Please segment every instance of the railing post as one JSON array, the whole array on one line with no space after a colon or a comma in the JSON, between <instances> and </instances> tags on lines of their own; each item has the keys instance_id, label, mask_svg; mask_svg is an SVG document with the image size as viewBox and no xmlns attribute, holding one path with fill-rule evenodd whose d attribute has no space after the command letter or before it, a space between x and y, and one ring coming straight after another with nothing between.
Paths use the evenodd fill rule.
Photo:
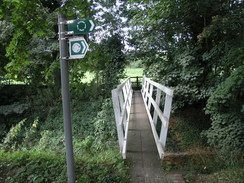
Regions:
<instances>
[{"instance_id":1,"label":"railing post","mask_svg":"<svg viewBox=\"0 0 244 183\"><path fill-rule=\"evenodd\" d=\"M121 113L119 114L123 114L122 113L124 102L124 100L122 91L121 91L119 92L118 93L119 101L120 111Z\"/></svg>"},{"instance_id":2,"label":"railing post","mask_svg":"<svg viewBox=\"0 0 244 183\"><path fill-rule=\"evenodd\" d=\"M120 115L122 122L121 120L122 124L120 125L124 125L124 129L125 127L125 122L124 124L125 120L122 115L123 110L125 103L125 98L123 92L123 90L119 91L118 90L119 103L121 111Z\"/></svg>"},{"instance_id":3,"label":"railing post","mask_svg":"<svg viewBox=\"0 0 244 183\"><path fill-rule=\"evenodd\" d=\"M118 92L119 93L117 89L113 89L115 90L112 90L112 99L114 111L116 124L117 131L119 143L120 148L120 152L122 152L123 146L123 142L124 136L123 132L122 127L123 124L120 124L122 118L121 115L122 111L120 114L120 105L119 107L120 103L118 97L119 97L118 94L119 96Z\"/></svg>"},{"instance_id":4,"label":"railing post","mask_svg":"<svg viewBox=\"0 0 244 183\"><path fill-rule=\"evenodd\" d=\"M133 101L131 101L132 95L132 84L130 79L129 77L128 84L128 97L130 98L128 102L128 105L129 107L127 112L129 113L130 111L131 102ZM129 114L128 115L129 117Z\"/></svg>"},{"instance_id":5,"label":"railing post","mask_svg":"<svg viewBox=\"0 0 244 183\"><path fill-rule=\"evenodd\" d=\"M130 106L129 101L126 101L126 107L125 105L126 109L126 115L125 119L126 121L130 119L127 118L129 118L129 114L130 108L129 109ZM126 93L126 97L130 98L129 97L130 93L129 78L126 82L125 87ZM128 98L127 100L129 100Z\"/></svg>"},{"instance_id":6,"label":"railing post","mask_svg":"<svg viewBox=\"0 0 244 183\"><path fill-rule=\"evenodd\" d=\"M170 116L171 107L172 103L172 96L166 94L164 109L163 115L164 115L167 120L167 123L165 128L162 124L160 135L160 141L163 147L164 148L165 148L167 135L168 127L169 120Z\"/></svg>"},{"instance_id":7,"label":"railing post","mask_svg":"<svg viewBox=\"0 0 244 183\"><path fill-rule=\"evenodd\" d=\"M150 85L147 79L145 79L146 85L145 91L145 95L146 103L148 102L149 96L148 98L149 89L149 85Z\"/></svg>"},{"instance_id":8,"label":"railing post","mask_svg":"<svg viewBox=\"0 0 244 183\"><path fill-rule=\"evenodd\" d=\"M156 103L159 107L160 106L161 92L161 90L157 88L156 101ZM153 122L156 128L158 118L158 114L157 114L156 110L154 110L153 121Z\"/></svg>"},{"instance_id":9,"label":"railing post","mask_svg":"<svg viewBox=\"0 0 244 183\"><path fill-rule=\"evenodd\" d=\"M151 109L151 102L150 97L151 99L153 92L153 86L154 85L150 84L149 94L150 98L148 97L149 101L148 102L148 108L150 112Z\"/></svg>"},{"instance_id":10,"label":"railing post","mask_svg":"<svg viewBox=\"0 0 244 183\"><path fill-rule=\"evenodd\" d=\"M127 95L127 80L126 82L123 88L122 89L124 98L126 113L125 112L126 117L124 118L123 119L124 127L125 125L124 121L125 122L127 118L127 105L128 105L126 101L125 102Z\"/></svg>"},{"instance_id":11,"label":"railing post","mask_svg":"<svg viewBox=\"0 0 244 183\"><path fill-rule=\"evenodd\" d=\"M141 88L142 97L144 98L145 84L144 76L143 75L142 82L142 90Z\"/></svg>"}]
</instances>

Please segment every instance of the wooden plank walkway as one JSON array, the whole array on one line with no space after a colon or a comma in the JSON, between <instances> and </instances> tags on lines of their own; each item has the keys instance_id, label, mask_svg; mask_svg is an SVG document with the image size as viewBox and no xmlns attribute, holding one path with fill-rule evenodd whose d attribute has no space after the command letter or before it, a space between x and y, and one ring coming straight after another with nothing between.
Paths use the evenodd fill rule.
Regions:
<instances>
[{"instance_id":1,"label":"wooden plank walkway","mask_svg":"<svg viewBox=\"0 0 244 183\"><path fill-rule=\"evenodd\" d=\"M153 136L146 111L140 91L135 91L133 96L131 109L129 129L128 133L127 150L127 160L131 165L130 172L131 178L130 183L168 183L164 175L163 170L161 166L161 161L158 154Z\"/></svg>"}]
</instances>

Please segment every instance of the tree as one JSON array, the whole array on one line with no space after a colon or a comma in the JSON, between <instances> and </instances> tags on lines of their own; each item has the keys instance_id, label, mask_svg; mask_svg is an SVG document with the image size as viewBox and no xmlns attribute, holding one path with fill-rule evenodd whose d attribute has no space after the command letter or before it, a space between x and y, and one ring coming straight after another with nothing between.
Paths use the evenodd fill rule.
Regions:
<instances>
[{"instance_id":1,"label":"tree","mask_svg":"<svg viewBox=\"0 0 244 183\"><path fill-rule=\"evenodd\" d=\"M138 52L137 56L144 60L146 75L168 86L174 87L175 91L174 96L174 101L175 107L179 109L191 105L200 106L208 104L209 107L213 101L212 95L235 96L232 90L222 90L218 88L223 86L222 82L226 83L230 81L229 77L236 73L241 73L236 71L243 63L243 42L243 21L244 16L243 11L243 2L236 0L197 1L183 0L167 0L163 1L141 1L141 3L135 3L137 8L131 6L131 11L134 16L130 21L135 24L131 42L136 48ZM217 119L213 119L217 114L226 121L229 117L222 115L221 110L215 110L210 107L208 111L212 116L213 126L217 120L219 125L221 120ZM222 131L224 135L229 131L220 125L215 126L210 129ZM216 137L215 141L223 141L226 139L208 135L209 141ZM235 117L236 120L241 121L241 112L239 109ZM233 97L233 102L236 108L239 103L237 98ZM229 108L225 113L233 114ZM241 124L237 128L237 130L242 130Z\"/></svg>"},{"instance_id":2,"label":"tree","mask_svg":"<svg viewBox=\"0 0 244 183\"><path fill-rule=\"evenodd\" d=\"M99 19L101 17L103 22L97 22L98 30L96 34L96 39L94 34L85 37L88 40L101 40L105 38L107 39L116 33L120 24L116 22L120 21L116 15L115 11L106 11L111 10L115 7L116 1L103 1L99 0L95 1L79 0L72 0L68 1L54 0L50 1L42 0L27 1L29 0L17 1L4 0L1 5L0 18L4 21L8 20L12 27L12 31L7 44L4 45L5 51L3 50L2 56L6 53L6 58L4 57L5 62L4 67L6 71L5 76L32 84L39 85L49 85L53 83L55 84L55 88L59 88L60 84L58 40L57 13L63 13L67 15L67 19L84 18L92 17L93 15L97 14L96 18ZM82 67L84 71L92 69L91 64L86 62L88 59L81 62L75 62L71 64L71 71ZM78 78L84 76L82 75L76 75ZM77 85L79 81L77 78ZM5 27L2 28L6 31ZM105 31L108 34L104 34Z\"/></svg>"},{"instance_id":3,"label":"tree","mask_svg":"<svg viewBox=\"0 0 244 183\"><path fill-rule=\"evenodd\" d=\"M237 150L235 149L244 150L244 142L243 144L244 138L244 106L242 100L244 96L244 80L243 76L244 70L244 66L240 66L232 72L230 76L220 84L210 97L208 100L206 107L206 112L211 115L212 123L211 128L210 128L202 134L208 138L208 142L212 145L219 148L230 150Z\"/></svg>"},{"instance_id":4,"label":"tree","mask_svg":"<svg viewBox=\"0 0 244 183\"><path fill-rule=\"evenodd\" d=\"M132 34L133 38L130 42L141 52L137 55L143 58L146 68L146 74L165 84L176 88L176 99L178 108L188 104L192 104L200 101L205 102L216 87L220 81L222 81L229 76L232 70L241 64L243 46L241 41L243 22L239 20L243 19L243 13L241 13L241 8L244 4L239 1L193 1L185 0L175 1L167 0L165 1L153 1L155 2L142 1L145 3L135 6L139 7L135 12L134 7L130 8L135 15L131 20L131 23L136 25Z\"/></svg>"},{"instance_id":5,"label":"tree","mask_svg":"<svg viewBox=\"0 0 244 183\"><path fill-rule=\"evenodd\" d=\"M92 70L96 73L95 80L98 84L103 86L103 89L106 94L110 96L110 92L115 86L119 84L119 78L120 80L123 76L124 69L126 64L125 54L122 52L123 48L122 39L120 35L116 34L108 38L101 41L101 43L96 45L94 52L89 58L89 63L93 63L91 70Z\"/></svg>"}]
</instances>

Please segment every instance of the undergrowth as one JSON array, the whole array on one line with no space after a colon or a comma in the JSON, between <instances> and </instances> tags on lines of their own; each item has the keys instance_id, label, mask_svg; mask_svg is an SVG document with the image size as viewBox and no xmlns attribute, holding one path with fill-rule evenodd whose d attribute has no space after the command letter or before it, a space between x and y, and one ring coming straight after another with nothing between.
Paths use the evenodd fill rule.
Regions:
<instances>
[{"instance_id":1,"label":"undergrowth","mask_svg":"<svg viewBox=\"0 0 244 183\"><path fill-rule=\"evenodd\" d=\"M64 155L58 155L52 152L31 152L27 151L23 152L15 152L13 153L0 151L0 183L31 183L52 182L63 183L67 182L66 171L66 163ZM75 160L75 166L76 182L81 183L98 182L96 183L112 182L116 183L117 182L127 182L126 170L124 167L123 161L120 160L120 155L116 152L112 151L108 152L106 151L95 157L88 156L76 157Z\"/></svg>"},{"instance_id":2,"label":"undergrowth","mask_svg":"<svg viewBox=\"0 0 244 183\"><path fill-rule=\"evenodd\" d=\"M12 126L8 133L4 137L0 146L0 183L56 182L58 183L67 182L66 171L65 149L63 123L63 118L61 100L60 96L55 95L51 88L44 88L32 96L28 96L29 102L29 109L24 117L19 122ZM127 171L127 167L122 159L118 149L116 129L113 112L112 103L110 98L105 98L100 95L94 96L89 90L87 86L85 94L72 93L71 105L74 149L75 159L76 182L82 183L97 182L106 183L113 182L127 182L128 178Z\"/></svg>"},{"instance_id":3,"label":"undergrowth","mask_svg":"<svg viewBox=\"0 0 244 183\"><path fill-rule=\"evenodd\" d=\"M163 164L164 169L168 171L177 170L189 172L183 177L187 183L193 183L197 182L204 183L243 183L244 177L243 178L244 172L244 159L243 152L241 151L229 149L219 149L209 146L207 143L206 137L202 135L202 131L208 129L210 124L209 117L205 115L203 111L196 108L186 108L179 112L174 114L169 124L169 133L167 141L166 150L167 153L172 153L175 155L164 159Z\"/></svg>"},{"instance_id":4,"label":"undergrowth","mask_svg":"<svg viewBox=\"0 0 244 183\"><path fill-rule=\"evenodd\" d=\"M188 108L182 109L174 114L171 118L169 125L169 133L168 135L166 149L167 147L167 152L181 152L201 147L206 146L206 139L201 136L201 131L207 129L210 125L210 121L209 117L205 115L201 108L189 107L191 108Z\"/></svg>"}]
</instances>

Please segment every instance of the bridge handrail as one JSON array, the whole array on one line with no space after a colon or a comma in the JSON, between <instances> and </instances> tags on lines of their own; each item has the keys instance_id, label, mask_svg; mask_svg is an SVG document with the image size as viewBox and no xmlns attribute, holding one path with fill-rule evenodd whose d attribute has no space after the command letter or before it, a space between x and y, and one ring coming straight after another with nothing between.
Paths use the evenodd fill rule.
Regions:
<instances>
[{"instance_id":1,"label":"bridge handrail","mask_svg":"<svg viewBox=\"0 0 244 183\"><path fill-rule=\"evenodd\" d=\"M122 152L123 159L126 159L126 155L127 139L128 133L129 119L131 106L132 98L132 92L133 94L132 88L132 84L129 76L124 82L117 86L117 88L116 88L111 91L112 93L112 99L115 117L117 130L118 137L120 149L121 154Z\"/></svg>"},{"instance_id":2,"label":"bridge handrail","mask_svg":"<svg viewBox=\"0 0 244 183\"><path fill-rule=\"evenodd\" d=\"M172 102L173 94L173 89L167 87L153 81L148 78L144 77L143 76L142 87L142 91L141 89L142 96L146 109L149 119L151 127L155 141L160 158L163 159L164 155L164 149L165 149L168 126L170 115ZM161 94L163 92L166 94L165 99L164 107L164 111L163 112L160 108L160 104ZM157 130L156 129L158 118L160 119L162 123L160 131L160 135L157 134ZM156 100L153 99L153 95L154 87L156 88ZM150 111L152 106L154 107L153 117Z\"/></svg>"}]
</instances>

